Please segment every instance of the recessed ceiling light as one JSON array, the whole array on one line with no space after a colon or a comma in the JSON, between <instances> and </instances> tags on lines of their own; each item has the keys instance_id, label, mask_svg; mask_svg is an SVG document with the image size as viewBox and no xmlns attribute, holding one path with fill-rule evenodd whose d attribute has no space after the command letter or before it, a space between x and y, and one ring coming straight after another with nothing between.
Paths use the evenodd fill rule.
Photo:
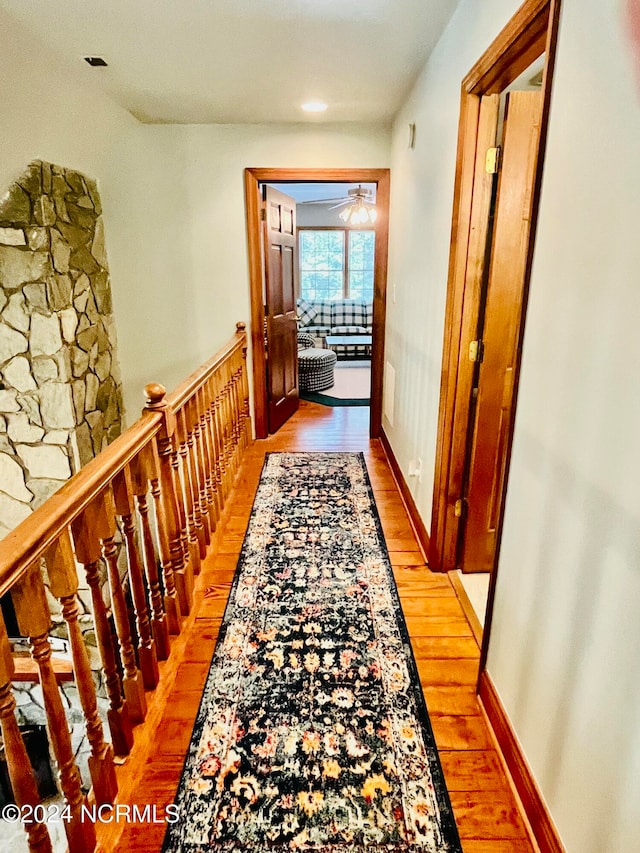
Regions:
<instances>
[{"instance_id":1,"label":"recessed ceiling light","mask_svg":"<svg viewBox=\"0 0 640 853\"><path fill-rule=\"evenodd\" d=\"M327 104L323 102L317 101L313 101L302 104L302 109L307 112L324 112L327 108Z\"/></svg>"},{"instance_id":2,"label":"recessed ceiling light","mask_svg":"<svg viewBox=\"0 0 640 853\"><path fill-rule=\"evenodd\" d=\"M108 63L101 57L91 56L87 56L89 57L84 57L85 62L86 62L92 67L107 67Z\"/></svg>"}]
</instances>

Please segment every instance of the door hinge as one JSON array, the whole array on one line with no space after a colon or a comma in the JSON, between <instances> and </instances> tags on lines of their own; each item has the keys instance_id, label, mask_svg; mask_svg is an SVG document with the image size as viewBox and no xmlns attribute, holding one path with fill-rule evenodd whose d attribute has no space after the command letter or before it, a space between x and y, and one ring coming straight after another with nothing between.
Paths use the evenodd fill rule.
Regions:
<instances>
[{"instance_id":1,"label":"door hinge","mask_svg":"<svg viewBox=\"0 0 640 853\"><path fill-rule=\"evenodd\" d=\"M456 501L454 507L454 513L456 518L461 518L468 504L466 498L461 498Z\"/></svg>"},{"instance_id":2,"label":"door hinge","mask_svg":"<svg viewBox=\"0 0 640 853\"><path fill-rule=\"evenodd\" d=\"M484 355L484 344L482 340L478 339L470 342L469 349L469 359L471 362L482 363Z\"/></svg>"},{"instance_id":3,"label":"door hinge","mask_svg":"<svg viewBox=\"0 0 640 853\"><path fill-rule=\"evenodd\" d=\"M498 173L501 165L501 146L495 146L487 150L485 164L485 169L487 173L492 174Z\"/></svg>"},{"instance_id":4,"label":"door hinge","mask_svg":"<svg viewBox=\"0 0 640 853\"><path fill-rule=\"evenodd\" d=\"M266 213L266 207L262 207L260 210L260 221L266 221L267 218Z\"/></svg>"}]
</instances>

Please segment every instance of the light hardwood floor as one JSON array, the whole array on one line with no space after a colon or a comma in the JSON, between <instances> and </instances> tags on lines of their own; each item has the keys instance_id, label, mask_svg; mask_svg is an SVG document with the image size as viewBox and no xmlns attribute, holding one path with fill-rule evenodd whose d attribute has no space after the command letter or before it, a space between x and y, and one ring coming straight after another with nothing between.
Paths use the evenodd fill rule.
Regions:
<instances>
[{"instance_id":1,"label":"light hardwood floor","mask_svg":"<svg viewBox=\"0 0 640 853\"><path fill-rule=\"evenodd\" d=\"M380 443L368 439L368 408L331 408L303 402L299 412L273 437L253 444L246 456L211 553L205 561L198 580L193 612L173 645L170 660L162 664L163 682L149 698L147 721L136 729L136 741L132 754L118 770L120 803L155 804L160 807L173 802L217 635L266 451L360 451L364 452L441 759L465 853L531 853L537 849L529 839L528 830L475 695L479 649L447 575L431 573L426 566ZM121 822L98 826L100 850L159 853L165 829L163 824L137 824Z\"/></svg>"}]
</instances>

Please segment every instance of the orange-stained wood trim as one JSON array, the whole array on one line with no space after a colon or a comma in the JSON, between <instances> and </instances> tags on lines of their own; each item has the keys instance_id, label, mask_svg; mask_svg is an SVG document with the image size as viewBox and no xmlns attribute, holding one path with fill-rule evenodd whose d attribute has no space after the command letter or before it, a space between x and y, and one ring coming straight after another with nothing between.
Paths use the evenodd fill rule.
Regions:
<instances>
[{"instance_id":1,"label":"orange-stained wood trim","mask_svg":"<svg viewBox=\"0 0 640 853\"><path fill-rule=\"evenodd\" d=\"M466 293L467 271L481 265L481 259L472 253L473 212L472 207L476 178L476 152L479 137L481 96L499 91L511 82L535 57L546 50L543 90L544 101L540 149L534 189L533 212L525 294L528 289L543 166L560 5L561 0L527 0L474 66L463 82L462 88L447 297L432 511L429 563L432 570L449 571L457 566L460 520L454 516L453 507L460 494L466 458L466 446L464 440L456 440L467 433L471 401L459 383L458 369L465 342L463 324L466 317L479 313L479 295L477 288ZM473 246L485 251L475 240ZM526 313L523 309L522 323Z\"/></svg>"},{"instance_id":2,"label":"orange-stained wood trim","mask_svg":"<svg viewBox=\"0 0 640 853\"><path fill-rule=\"evenodd\" d=\"M462 330L463 301L468 248L470 238L474 176L481 98L467 94L463 90L459 126L452 226L449 261L447 298L446 302L438 429L435 459L434 490L433 494L429 562L431 569L437 571L453 568L445 563L443 556L446 540L447 505L449 500L449 470L453 431L455 399L457 387L457 370Z\"/></svg>"},{"instance_id":3,"label":"orange-stained wood trim","mask_svg":"<svg viewBox=\"0 0 640 853\"><path fill-rule=\"evenodd\" d=\"M501 753L509 771L541 853L564 853L565 849L548 809L525 757L523 751L490 676L486 670L480 673L478 688L478 696Z\"/></svg>"},{"instance_id":4,"label":"orange-stained wood trim","mask_svg":"<svg viewBox=\"0 0 640 853\"><path fill-rule=\"evenodd\" d=\"M388 237L390 190L390 170L382 170L382 174L378 175L376 202L378 217L375 224L376 236L374 278L374 293L371 368L370 429L370 438L379 438L382 426L382 404L385 334L388 249ZM368 179L359 177L355 180L367 181Z\"/></svg>"},{"instance_id":5,"label":"orange-stained wood trim","mask_svg":"<svg viewBox=\"0 0 640 853\"><path fill-rule=\"evenodd\" d=\"M264 308L264 291L261 238L259 179L255 174L256 170L246 169L244 174L245 182L245 198L247 225L247 238L250 296L250 330L253 383L254 430L256 438L265 438L268 434L267 408L266 367L264 336L265 313Z\"/></svg>"},{"instance_id":6,"label":"orange-stained wood trim","mask_svg":"<svg viewBox=\"0 0 640 853\"><path fill-rule=\"evenodd\" d=\"M263 271L260 235L260 206L259 183L264 182L347 182L377 183L376 205L379 214L375 224L376 238L374 283L374 309L372 339L372 380L370 410L370 437L378 437L381 429L387 270L388 250L388 225L390 182L390 169L343 168L329 169L246 168L244 174L247 227L249 279L251 310L251 329L253 380L254 421L256 438L266 438L268 434L267 416L266 361L263 336L264 320Z\"/></svg>"},{"instance_id":7,"label":"orange-stained wood trim","mask_svg":"<svg viewBox=\"0 0 640 853\"><path fill-rule=\"evenodd\" d=\"M469 623L478 646L482 646L483 633L483 629L477 615L459 575L455 570L447 574L458 598L463 611Z\"/></svg>"},{"instance_id":8,"label":"orange-stained wood trim","mask_svg":"<svg viewBox=\"0 0 640 853\"><path fill-rule=\"evenodd\" d=\"M13 655L13 662L15 668L12 677L12 682L28 682L37 683L39 680L39 670L35 661L30 657L19 655ZM72 661L65 658L59 658L52 655L51 660L52 667L56 677L57 682L70 682L74 680L74 674Z\"/></svg>"},{"instance_id":9,"label":"orange-stained wood trim","mask_svg":"<svg viewBox=\"0 0 640 853\"><path fill-rule=\"evenodd\" d=\"M381 428L379 439L386 457L406 509L418 543L426 562L429 549L429 537L428 532L411 493L384 429Z\"/></svg>"},{"instance_id":10,"label":"orange-stained wood trim","mask_svg":"<svg viewBox=\"0 0 640 853\"><path fill-rule=\"evenodd\" d=\"M463 80L463 91L473 94L499 94L531 64L545 49L550 13L550 0L526 0L520 8L510 20Z\"/></svg>"},{"instance_id":11,"label":"orange-stained wood trim","mask_svg":"<svg viewBox=\"0 0 640 853\"><path fill-rule=\"evenodd\" d=\"M533 195L529 249L524 283L523 306L519 335L519 354L515 370L511 425L507 441L507 456L503 484L502 504L503 508L508 484L519 387L521 360L521 349L525 324L533 256L537 226L548 126L550 113L553 76L556 58L561 4L561 0L551 0L550 13L546 47L546 58L543 76L543 102L538 159ZM480 672L485 669L491 630L495 592L498 575L498 556L500 551L503 527L503 513L502 511L497 535L496 566L491 575L480 660Z\"/></svg>"}]
</instances>

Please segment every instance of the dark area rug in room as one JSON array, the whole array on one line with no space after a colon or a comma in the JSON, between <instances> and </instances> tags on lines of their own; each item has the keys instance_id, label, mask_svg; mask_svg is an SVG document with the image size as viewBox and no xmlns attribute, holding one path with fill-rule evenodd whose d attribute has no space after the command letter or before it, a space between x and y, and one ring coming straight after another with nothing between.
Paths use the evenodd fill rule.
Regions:
<instances>
[{"instance_id":1,"label":"dark area rug in room","mask_svg":"<svg viewBox=\"0 0 640 853\"><path fill-rule=\"evenodd\" d=\"M267 853L301 850L329 853L417 851L460 853L461 849L362 453L274 453L267 456L176 799L181 819L169 827L163 849L167 853L204 853L208 851Z\"/></svg>"}]
</instances>

